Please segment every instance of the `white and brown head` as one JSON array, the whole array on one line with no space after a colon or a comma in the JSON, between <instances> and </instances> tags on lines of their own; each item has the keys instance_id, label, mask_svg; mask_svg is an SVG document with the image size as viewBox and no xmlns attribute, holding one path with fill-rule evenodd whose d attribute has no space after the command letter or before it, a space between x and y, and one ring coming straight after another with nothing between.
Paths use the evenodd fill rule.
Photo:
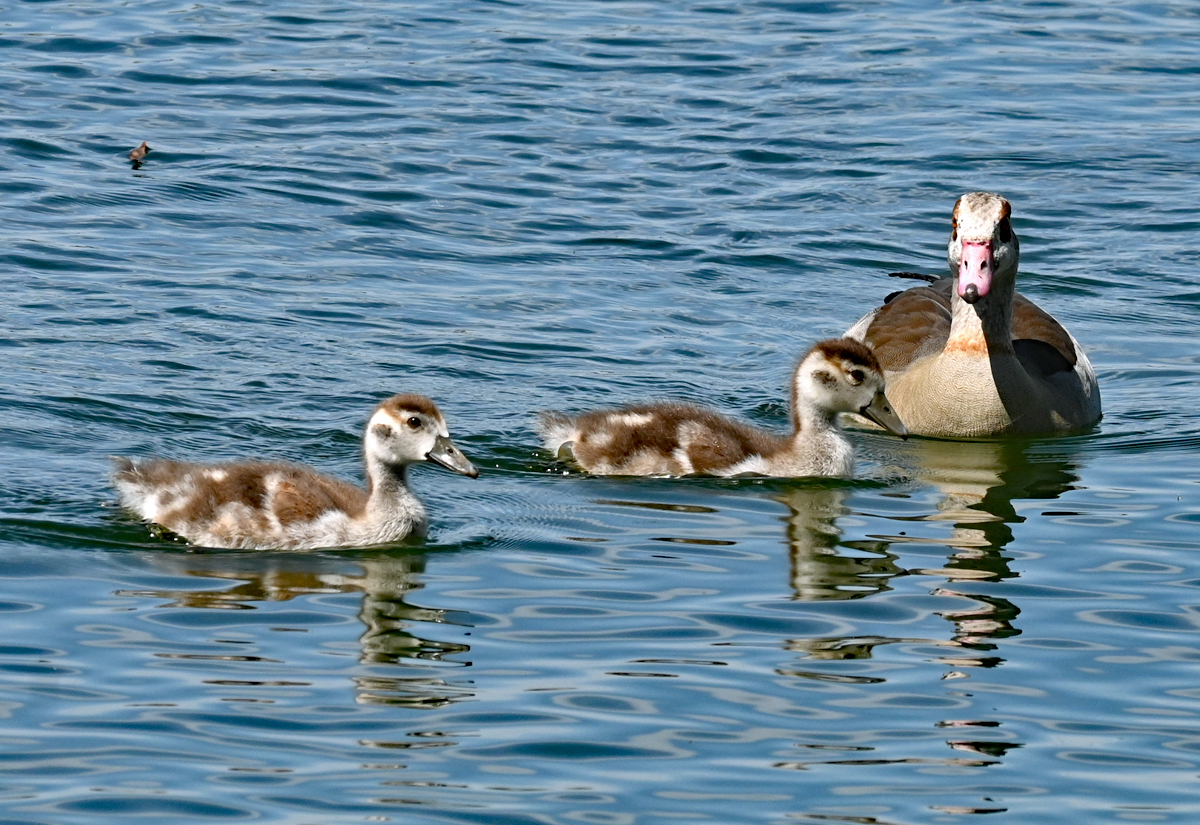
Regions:
<instances>
[{"instance_id":1,"label":"white and brown head","mask_svg":"<svg viewBox=\"0 0 1200 825\"><path fill-rule=\"evenodd\" d=\"M885 379L879 362L867 346L853 339L841 338L820 341L802 358L795 372L793 387L793 423L799 428L804 409L830 419L840 413L858 413L895 434L907 438L907 429L892 408L885 394Z\"/></svg>"},{"instance_id":2,"label":"white and brown head","mask_svg":"<svg viewBox=\"0 0 1200 825\"><path fill-rule=\"evenodd\" d=\"M429 398L413 394L400 394L387 399L377 407L368 423L364 440L364 449L368 465L375 464L400 469L410 464L427 461L437 464L447 469L473 478L478 476L478 470L451 441L446 424L439 410Z\"/></svg>"},{"instance_id":3,"label":"white and brown head","mask_svg":"<svg viewBox=\"0 0 1200 825\"><path fill-rule=\"evenodd\" d=\"M962 195L955 204L952 220L953 231L948 244L948 262L956 281L955 286L958 297L972 305L987 296L998 286L1010 289L1015 281L1019 256L1019 241L1011 225L1011 206L1005 198L995 194L984 192L974 192Z\"/></svg>"}]
</instances>

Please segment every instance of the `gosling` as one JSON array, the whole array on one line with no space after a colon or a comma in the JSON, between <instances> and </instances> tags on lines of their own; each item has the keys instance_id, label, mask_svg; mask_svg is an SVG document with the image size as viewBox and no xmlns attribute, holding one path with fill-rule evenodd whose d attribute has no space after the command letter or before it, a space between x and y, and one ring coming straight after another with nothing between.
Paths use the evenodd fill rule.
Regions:
<instances>
[{"instance_id":1,"label":"gosling","mask_svg":"<svg viewBox=\"0 0 1200 825\"><path fill-rule=\"evenodd\" d=\"M781 477L852 476L854 465L854 448L838 424L839 413L859 413L904 439L908 432L886 398L883 371L871 351L859 342L844 338L820 341L798 362L792 381L792 434L784 436L765 431L699 406L670 402L588 412L575 417L551 410L540 414L539 429L547 450L571 458L586 471L597 475L676 476L695 474L718 476L753 474Z\"/></svg>"},{"instance_id":2,"label":"gosling","mask_svg":"<svg viewBox=\"0 0 1200 825\"><path fill-rule=\"evenodd\" d=\"M114 458L113 484L117 488L122 505L145 520L158 525L196 545L215 548L292 550L382 544L425 533L428 515L422 503L407 487L406 473L409 465L425 460L474 479L479 471L451 441L443 417L434 403L424 396L403 393L380 403L367 423L364 440L367 489L361 488L296 464L256 461L205 465L157 458L144 459Z\"/></svg>"}]
</instances>

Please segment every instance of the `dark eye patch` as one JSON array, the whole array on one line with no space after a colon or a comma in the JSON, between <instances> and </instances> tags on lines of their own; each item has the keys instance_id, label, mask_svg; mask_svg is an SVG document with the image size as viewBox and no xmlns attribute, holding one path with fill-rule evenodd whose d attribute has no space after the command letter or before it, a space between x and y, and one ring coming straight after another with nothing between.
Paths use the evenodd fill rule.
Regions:
<instances>
[{"instance_id":1,"label":"dark eye patch","mask_svg":"<svg viewBox=\"0 0 1200 825\"><path fill-rule=\"evenodd\" d=\"M410 428L415 430L419 429L423 426L423 422L421 418L417 416L412 416L407 419L407 424Z\"/></svg>"},{"instance_id":2,"label":"dark eye patch","mask_svg":"<svg viewBox=\"0 0 1200 825\"><path fill-rule=\"evenodd\" d=\"M997 230L998 239L1003 243L1007 243L1011 242L1013 235L1011 225L1008 218L1003 218L999 224Z\"/></svg>"},{"instance_id":3,"label":"dark eye patch","mask_svg":"<svg viewBox=\"0 0 1200 825\"><path fill-rule=\"evenodd\" d=\"M852 369L848 374L851 383L855 385L861 384L865 379L865 373L859 369Z\"/></svg>"}]
</instances>

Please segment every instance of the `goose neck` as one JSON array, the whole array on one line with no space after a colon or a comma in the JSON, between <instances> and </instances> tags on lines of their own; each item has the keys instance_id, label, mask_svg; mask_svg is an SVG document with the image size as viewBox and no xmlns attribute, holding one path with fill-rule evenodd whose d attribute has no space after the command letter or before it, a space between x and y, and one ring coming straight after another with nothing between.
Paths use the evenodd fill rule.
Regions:
<instances>
[{"instance_id":1,"label":"goose neck","mask_svg":"<svg viewBox=\"0 0 1200 825\"><path fill-rule=\"evenodd\" d=\"M1002 284L997 283L986 298L972 304L960 297L955 289L951 299L952 320L950 333L946 346L947 351L983 348L990 353L1013 351L1011 336L1013 289L1011 283Z\"/></svg>"}]
</instances>

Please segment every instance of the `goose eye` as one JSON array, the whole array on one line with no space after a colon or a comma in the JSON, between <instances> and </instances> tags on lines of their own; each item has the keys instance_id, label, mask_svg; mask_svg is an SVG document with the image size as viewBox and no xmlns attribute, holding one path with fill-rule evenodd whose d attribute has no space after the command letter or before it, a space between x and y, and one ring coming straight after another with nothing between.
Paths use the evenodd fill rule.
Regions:
<instances>
[{"instance_id":1,"label":"goose eye","mask_svg":"<svg viewBox=\"0 0 1200 825\"><path fill-rule=\"evenodd\" d=\"M1011 242L1013 235L1009 220L1005 217L1000 223L997 230L998 239L1003 243L1007 243Z\"/></svg>"},{"instance_id":2,"label":"goose eye","mask_svg":"<svg viewBox=\"0 0 1200 825\"><path fill-rule=\"evenodd\" d=\"M421 428L423 423L419 416L413 416L408 419L406 423L411 429L416 430Z\"/></svg>"},{"instance_id":3,"label":"goose eye","mask_svg":"<svg viewBox=\"0 0 1200 825\"><path fill-rule=\"evenodd\" d=\"M865 373L859 369L852 369L848 375L850 383L854 385L860 385L865 379Z\"/></svg>"}]
</instances>

